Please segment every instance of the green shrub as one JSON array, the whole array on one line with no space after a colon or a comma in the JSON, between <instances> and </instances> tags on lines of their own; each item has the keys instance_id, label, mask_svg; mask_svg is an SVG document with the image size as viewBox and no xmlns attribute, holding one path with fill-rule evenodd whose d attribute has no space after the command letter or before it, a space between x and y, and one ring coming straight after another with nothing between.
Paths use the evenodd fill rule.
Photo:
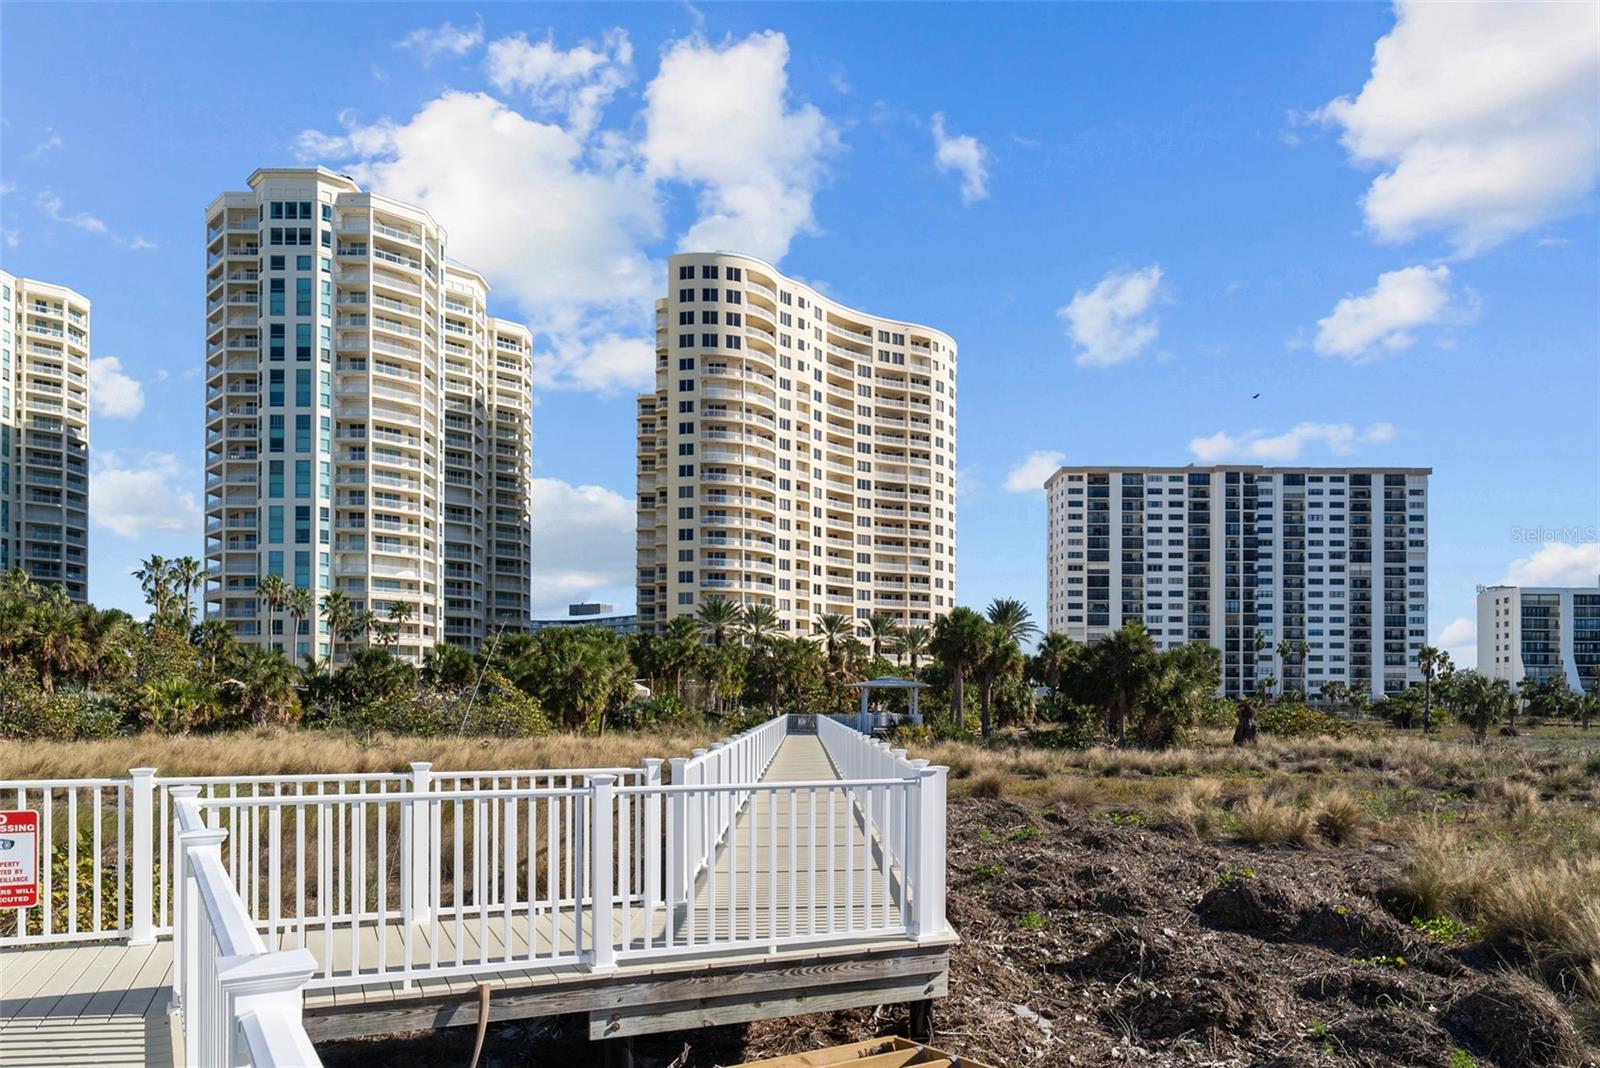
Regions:
<instances>
[{"instance_id":1,"label":"green shrub","mask_svg":"<svg viewBox=\"0 0 1600 1068\"><path fill-rule=\"evenodd\" d=\"M115 734L121 722L121 713L114 700L102 695L90 695L75 691L59 690L47 693L32 679L19 673L0 673L0 738L70 740L105 737Z\"/></svg>"},{"instance_id":2,"label":"green shrub","mask_svg":"<svg viewBox=\"0 0 1600 1068\"><path fill-rule=\"evenodd\" d=\"M1298 704L1275 704L1260 707L1257 711L1255 721L1257 729L1262 733L1291 738L1303 738L1321 736L1341 738L1349 734L1350 726L1338 717Z\"/></svg>"}]
</instances>

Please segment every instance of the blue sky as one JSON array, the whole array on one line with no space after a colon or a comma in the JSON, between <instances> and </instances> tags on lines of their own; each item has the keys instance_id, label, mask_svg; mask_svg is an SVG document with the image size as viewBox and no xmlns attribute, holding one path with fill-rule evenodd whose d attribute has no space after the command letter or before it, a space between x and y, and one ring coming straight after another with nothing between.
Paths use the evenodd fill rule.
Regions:
<instances>
[{"instance_id":1,"label":"blue sky","mask_svg":"<svg viewBox=\"0 0 1600 1068\"><path fill-rule=\"evenodd\" d=\"M588 595L632 605L633 391L650 377L651 303L672 250L710 244L761 254L851 305L943 328L961 343L959 581L964 603L1016 595L1044 614L1043 478L1055 463L1183 463L1198 459L1433 466L1431 631L1468 663L1474 584L1501 580L1595 582L1600 478L1600 251L1594 209L1600 131L1600 16L1581 6L1191 5L650 5L5 5L0 38L0 266L76 287L94 301L95 394L91 598L138 610L131 568L149 552L200 554L203 208L261 166L321 162L430 209L450 233L452 255L488 273L497 313L528 320L541 336L536 415L536 600L542 610Z\"/></svg>"}]
</instances>

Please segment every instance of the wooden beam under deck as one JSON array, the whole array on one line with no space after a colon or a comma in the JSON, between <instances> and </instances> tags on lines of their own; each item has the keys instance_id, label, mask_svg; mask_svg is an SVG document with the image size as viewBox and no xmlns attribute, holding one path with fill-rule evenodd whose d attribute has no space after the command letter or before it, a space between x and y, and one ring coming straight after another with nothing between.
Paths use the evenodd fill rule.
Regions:
<instances>
[{"instance_id":1,"label":"wooden beam under deck","mask_svg":"<svg viewBox=\"0 0 1600 1068\"><path fill-rule=\"evenodd\" d=\"M491 993L489 1020L498 1021L587 1013L591 1038L610 1038L940 997L947 991L950 940L928 944L903 941L816 951L797 950L776 955L754 954L715 960L619 968L613 973L548 973L510 976ZM368 1000L340 998L338 1003L306 1004L304 1026L314 1042L406 1031L476 1024L478 1013L476 992L427 993L388 990Z\"/></svg>"}]
</instances>

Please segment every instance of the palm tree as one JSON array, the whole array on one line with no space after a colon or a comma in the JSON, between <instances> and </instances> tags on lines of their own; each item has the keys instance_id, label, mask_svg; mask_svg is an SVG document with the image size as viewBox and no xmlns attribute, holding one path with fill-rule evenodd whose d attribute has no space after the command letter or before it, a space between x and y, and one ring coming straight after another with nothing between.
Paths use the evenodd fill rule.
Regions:
<instances>
[{"instance_id":1,"label":"palm tree","mask_svg":"<svg viewBox=\"0 0 1600 1068\"><path fill-rule=\"evenodd\" d=\"M329 629L331 646L329 659L330 667L337 659L339 640L352 638L358 631L354 607L347 595L338 589L330 591L323 596L320 607Z\"/></svg>"},{"instance_id":2,"label":"palm tree","mask_svg":"<svg viewBox=\"0 0 1600 1068\"><path fill-rule=\"evenodd\" d=\"M964 683L967 674L974 669L983 653L985 638L989 629L987 621L973 609L959 606L935 622L928 651L951 671L951 715L958 729L964 729Z\"/></svg>"},{"instance_id":3,"label":"palm tree","mask_svg":"<svg viewBox=\"0 0 1600 1068\"><path fill-rule=\"evenodd\" d=\"M1281 684L1286 689L1289 679L1287 668L1293 649L1292 643L1286 637L1278 641L1276 645L1276 651L1278 663L1278 673L1281 677ZM1285 696L1281 688L1279 697Z\"/></svg>"},{"instance_id":4,"label":"palm tree","mask_svg":"<svg viewBox=\"0 0 1600 1068\"><path fill-rule=\"evenodd\" d=\"M235 644L231 630L221 620L211 619L202 622L194 628L192 640L207 671L213 674L217 672L222 660L233 648Z\"/></svg>"},{"instance_id":5,"label":"palm tree","mask_svg":"<svg viewBox=\"0 0 1600 1068\"><path fill-rule=\"evenodd\" d=\"M80 631L89 649L86 681L91 684L122 678L131 672L136 664L137 631L130 616L126 612L116 609L99 610L90 604L79 607L78 614Z\"/></svg>"},{"instance_id":6,"label":"palm tree","mask_svg":"<svg viewBox=\"0 0 1600 1068\"><path fill-rule=\"evenodd\" d=\"M1031 622L1031 614L1023 602L1013 599L995 599L989 604L986 615L989 628L979 665L981 688L981 716L983 737L990 737L992 730L992 698L994 684L1002 673L1021 664L1020 642L1037 632L1037 626Z\"/></svg>"},{"instance_id":7,"label":"palm tree","mask_svg":"<svg viewBox=\"0 0 1600 1068\"><path fill-rule=\"evenodd\" d=\"M141 692L144 724L163 732L184 734L204 721L210 705L210 694L193 680L176 677L170 677L145 684Z\"/></svg>"},{"instance_id":8,"label":"palm tree","mask_svg":"<svg viewBox=\"0 0 1600 1068\"><path fill-rule=\"evenodd\" d=\"M1459 675L1451 688L1457 703L1472 727L1477 740L1481 742L1486 738L1488 727L1502 716L1514 703L1516 699L1507 679L1491 679L1473 670Z\"/></svg>"},{"instance_id":9,"label":"palm tree","mask_svg":"<svg viewBox=\"0 0 1600 1068\"><path fill-rule=\"evenodd\" d=\"M907 660L910 678L916 679L920 658L928 654L931 637L929 629L924 626L912 626L901 631L896 638L894 648L897 654Z\"/></svg>"},{"instance_id":10,"label":"palm tree","mask_svg":"<svg viewBox=\"0 0 1600 1068\"><path fill-rule=\"evenodd\" d=\"M700 629L710 636L712 646L719 647L723 644L727 632L740 623L741 613L740 607L727 598L720 595L710 595L699 605L696 618Z\"/></svg>"},{"instance_id":11,"label":"palm tree","mask_svg":"<svg viewBox=\"0 0 1600 1068\"><path fill-rule=\"evenodd\" d=\"M771 638L780 628L780 620L772 606L761 604L749 604L744 607L739 618L739 628L752 646L760 645Z\"/></svg>"},{"instance_id":12,"label":"palm tree","mask_svg":"<svg viewBox=\"0 0 1600 1068\"><path fill-rule=\"evenodd\" d=\"M1141 623L1130 623L1090 646L1093 670L1091 675L1097 682L1107 713L1107 733L1120 745L1126 745L1128 716L1155 670L1155 648L1153 640Z\"/></svg>"},{"instance_id":13,"label":"palm tree","mask_svg":"<svg viewBox=\"0 0 1600 1068\"><path fill-rule=\"evenodd\" d=\"M192 619L192 594L204 582L205 570L203 563L192 556L185 555L172 562L169 567L170 577L175 596L181 594L184 626L188 626Z\"/></svg>"},{"instance_id":14,"label":"palm tree","mask_svg":"<svg viewBox=\"0 0 1600 1068\"><path fill-rule=\"evenodd\" d=\"M1260 671L1260 654L1268 646L1268 640L1264 631L1258 629L1254 632L1253 641L1253 648L1255 655L1253 661L1253 678L1259 682L1261 678Z\"/></svg>"},{"instance_id":15,"label":"palm tree","mask_svg":"<svg viewBox=\"0 0 1600 1068\"><path fill-rule=\"evenodd\" d=\"M1418 666L1423 678L1423 700L1422 733L1427 734L1431 732L1432 706L1432 684L1436 675L1448 673L1450 669L1448 654L1437 648L1430 645L1424 645L1418 650L1417 659Z\"/></svg>"},{"instance_id":16,"label":"palm tree","mask_svg":"<svg viewBox=\"0 0 1600 1068\"><path fill-rule=\"evenodd\" d=\"M291 594L291 589L281 576L276 574L268 574L258 583L257 594L268 612L268 637L270 641L275 621L274 614L286 605Z\"/></svg>"},{"instance_id":17,"label":"palm tree","mask_svg":"<svg viewBox=\"0 0 1600 1068\"><path fill-rule=\"evenodd\" d=\"M838 653L846 639L850 637L851 628L849 619L841 613L823 613L818 615L813 624L813 633L821 636L825 653L830 664L838 665Z\"/></svg>"},{"instance_id":18,"label":"palm tree","mask_svg":"<svg viewBox=\"0 0 1600 1068\"><path fill-rule=\"evenodd\" d=\"M870 640L871 657L875 660L880 658L885 644L891 643L900 631L899 619L893 614L883 611L872 611L865 621L865 630Z\"/></svg>"},{"instance_id":19,"label":"palm tree","mask_svg":"<svg viewBox=\"0 0 1600 1068\"><path fill-rule=\"evenodd\" d=\"M1075 654L1077 644L1063 632L1050 631L1042 637L1035 655L1035 664L1039 675L1050 689L1052 698L1059 697L1061 677Z\"/></svg>"},{"instance_id":20,"label":"palm tree","mask_svg":"<svg viewBox=\"0 0 1600 1068\"><path fill-rule=\"evenodd\" d=\"M393 629L394 641L398 642L403 635L404 629L413 615L414 607L411 602L399 600L391 601L386 620Z\"/></svg>"},{"instance_id":21,"label":"palm tree","mask_svg":"<svg viewBox=\"0 0 1600 1068\"><path fill-rule=\"evenodd\" d=\"M291 639L288 645L288 656L292 662L294 655L298 650L298 638L300 634L302 622L308 617L314 615L315 605L310 589L296 588L289 591L286 600L286 606L293 622ZM316 643L307 636L311 655L315 654Z\"/></svg>"},{"instance_id":22,"label":"palm tree","mask_svg":"<svg viewBox=\"0 0 1600 1068\"><path fill-rule=\"evenodd\" d=\"M146 602L151 606L153 617L165 616L173 606L172 571L168 561L160 554L153 554L141 563L141 567L133 572L134 577L139 580Z\"/></svg>"},{"instance_id":23,"label":"palm tree","mask_svg":"<svg viewBox=\"0 0 1600 1068\"><path fill-rule=\"evenodd\" d=\"M42 688L48 693L53 692L57 677L83 672L92 660L92 651L85 641L77 618L59 587L50 587L30 614L27 645L34 658Z\"/></svg>"},{"instance_id":24,"label":"palm tree","mask_svg":"<svg viewBox=\"0 0 1600 1068\"><path fill-rule=\"evenodd\" d=\"M382 620L372 610L366 610L355 615L351 637L365 637L370 643L371 635L381 632L382 626Z\"/></svg>"},{"instance_id":25,"label":"palm tree","mask_svg":"<svg viewBox=\"0 0 1600 1068\"><path fill-rule=\"evenodd\" d=\"M295 671L287 658L277 651L251 646L239 648L230 669L230 676L222 685L236 691L241 710L252 725L283 724L292 720Z\"/></svg>"},{"instance_id":26,"label":"palm tree","mask_svg":"<svg viewBox=\"0 0 1600 1068\"><path fill-rule=\"evenodd\" d=\"M672 678L674 686L674 696L681 700L683 696L683 683L685 675L691 671L695 664L700 642L699 625L693 617L679 616L669 621L664 638L661 653L663 673Z\"/></svg>"}]
</instances>

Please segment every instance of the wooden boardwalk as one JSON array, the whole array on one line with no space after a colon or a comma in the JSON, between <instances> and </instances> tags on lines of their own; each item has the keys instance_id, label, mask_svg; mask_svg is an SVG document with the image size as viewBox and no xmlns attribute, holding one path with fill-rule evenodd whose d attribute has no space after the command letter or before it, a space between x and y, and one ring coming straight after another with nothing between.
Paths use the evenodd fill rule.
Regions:
<instances>
[{"instance_id":1,"label":"wooden boardwalk","mask_svg":"<svg viewBox=\"0 0 1600 1068\"><path fill-rule=\"evenodd\" d=\"M305 1029L316 1040L475 1022L479 984L490 986L494 1020L588 1011L595 1037L692 1027L804 1011L941 996L949 941L931 946L894 935L843 942L826 937L830 922L852 916L852 927L899 925L904 909L899 882L864 827L862 810L837 790L782 793L754 791L684 908L617 912L630 938L614 972L597 975L575 965L539 966L474 974L432 976L412 983L387 979L350 984L351 939L335 938L331 964L345 984L307 990L304 1002ZM171 995L171 942L149 946L102 944L12 950L0 955L0 1068L32 1068L39 1065L173 1065L175 1054L167 1010ZM412 931L410 955L419 966L477 961L483 945L502 953L509 932L503 917L457 919L447 907L436 925L417 925ZM764 782L815 782L839 778L816 736L790 735L784 739ZM572 950L572 916L544 913L512 915L509 942L518 954ZM394 967L407 956L402 925L382 927L387 965ZM380 927L362 927L357 953L364 968L378 960ZM657 952L670 921L676 943L697 942L692 960ZM303 935L319 965L330 959L320 928ZM274 948L298 946L300 935L285 931ZM723 950L703 944L707 938L741 940ZM785 982L799 992L785 1001ZM828 997L830 983L845 992Z\"/></svg>"},{"instance_id":2,"label":"wooden boardwalk","mask_svg":"<svg viewBox=\"0 0 1600 1068\"><path fill-rule=\"evenodd\" d=\"M0 1066L7 1068L42 1068L46 1066L173 1066L174 1048L168 1013L172 958L170 942L132 948L117 942L0 951Z\"/></svg>"}]
</instances>

